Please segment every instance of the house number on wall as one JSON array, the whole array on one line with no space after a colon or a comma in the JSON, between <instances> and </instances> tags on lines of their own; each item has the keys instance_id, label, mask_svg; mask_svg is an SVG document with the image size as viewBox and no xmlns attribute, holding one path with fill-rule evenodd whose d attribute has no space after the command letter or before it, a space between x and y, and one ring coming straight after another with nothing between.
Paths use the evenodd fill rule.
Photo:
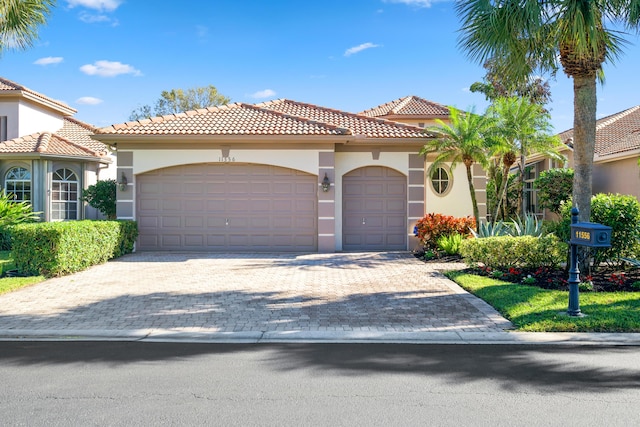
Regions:
<instances>
[{"instance_id":1,"label":"house number on wall","mask_svg":"<svg viewBox=\"0 0 640 427\"><path fill-rule=\"evenodd\" d=\"M227 156L228 157L219 157L219 162L230 163L230 162L234 162L236 161L235 157L231 157Z\"/></svg>"}]
</instances>

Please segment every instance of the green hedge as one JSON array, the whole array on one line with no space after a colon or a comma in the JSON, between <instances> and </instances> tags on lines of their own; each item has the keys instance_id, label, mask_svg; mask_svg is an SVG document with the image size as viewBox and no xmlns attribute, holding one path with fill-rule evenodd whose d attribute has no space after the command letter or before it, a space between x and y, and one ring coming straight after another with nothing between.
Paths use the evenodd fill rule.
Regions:
<instances>
[{"instance_id":1,"label":"green hedge","mask_svg":"<svg viewBox=\"0 0 640 427\"><path fill-rule=\"evenodd\" d=\"M48 223L22 224L13 227L13 241L12 254L16 267L21 274L32 275L43 275L47 277L59 276L83 270L91 266L103 263L110 259L132 252L134 243L137 236L137 224L132 221L75 221Z\"/></svg>"},{"instance_id":2,"label":"green hedge","mask_svg":"<svg viewBox=\"0 0 640 427\"><path fill-rule=\"evenodd\" d=\"M464 257L466 262L472 265L481 263L490 268L503 270L512 267L522 268L557 267L566 260L567 245L554 235L548 235L543 237L525 236L502 236L468 239L461 243L460 254Z\"/></svg>"}]
</instances>

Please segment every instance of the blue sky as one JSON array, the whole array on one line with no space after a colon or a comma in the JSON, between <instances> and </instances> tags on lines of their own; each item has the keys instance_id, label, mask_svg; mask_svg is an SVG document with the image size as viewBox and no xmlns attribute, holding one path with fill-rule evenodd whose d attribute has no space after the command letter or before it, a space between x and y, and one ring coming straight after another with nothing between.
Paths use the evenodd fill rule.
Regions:
<instances>
[{"instance_id":1,"label":"blue sky","mask_svg":"<svg viewBox=\"0 0 640 427\"><path fill-rule=\"evenodd\" d=\"M285 98L353 112L358 112L407 95L416 95L439 103L482 112L487 105L482 95L469 92L467 87L484 76L482 67L471 62L457 46L458 21L452 0L324 0L320 2L284 0L145 1L141 0L59 0L47 24L40 29L40 38L32 49L18 52L5 52L0 59L1 75L48 96L65 102L78 110L76 117L99 127L126 121L133 109L145 104L153 104L163 90L212 85L234 102L256 103L272 99ZM615 66L606 65L607 83L598 89L598 118L615 113L640 103L640 39L634 35L627 37L632 43ZM554 126L558 132L573 127L572 81L560 73L551 83L553 102L550 106Z\"/></svg>"}]
</instances>

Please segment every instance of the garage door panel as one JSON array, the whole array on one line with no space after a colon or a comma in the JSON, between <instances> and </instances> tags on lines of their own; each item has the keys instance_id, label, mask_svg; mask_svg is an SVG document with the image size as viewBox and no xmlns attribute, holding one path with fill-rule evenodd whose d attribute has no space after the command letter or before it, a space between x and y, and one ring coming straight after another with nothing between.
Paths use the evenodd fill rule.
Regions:
<instances>
[{"instance_id":1,"label":"garage door panel","mask_svg":"<svg viewBox=\"0 0 640 427\"><path fill-rule=\"evenodd\" d=\"M182 201L183 200L175 199L166 199L161 201L161 205L160 212L180 212L183 210Z\"/></svg>"},{"instance_id":2,"label":"garage door panel","mask_svg":"<svg viewBox=\"0 0 640 427\"><path fill-rule=\"evenodd\" d=\"M168 228L180 228L182 224L181 223L181 217L177 216L162 216L161 219L161 228L165 229Z\"/></svg>"},{"instance_id":3,"label":"garage door panel","mask_svg":"<svg viewBox=\"0 0 640 427\"><path fill-rule=\"evenodd\" d=\"M184 222L185 228L193 228L204 229L204 218L201 216L185 216L185 224Z\"/></svg>"},{"instance_id":4,"label":"garage door panel","mask_svg":"<svg viewBox=\"0 0 640 427\"><path fill-rule=\"evenodd\" d=\"M173 249L176 248L183 247L181 237L183 236L180 234L163 234L159 237L161 237L161 242L162 246L168 247Z\"/></svg>"},{"instance_id":5,"label":"garage door panel","mask_svg":"<svg viewBox=\"0 0 640 427\"><path fill-rule=\"evenodd\" d=\"M370 166L351 171L343 177L343 250L405 250L407 235L406 229L407 189L406 176L389 168L377 166Z\"/></svg>"}]
</instances>

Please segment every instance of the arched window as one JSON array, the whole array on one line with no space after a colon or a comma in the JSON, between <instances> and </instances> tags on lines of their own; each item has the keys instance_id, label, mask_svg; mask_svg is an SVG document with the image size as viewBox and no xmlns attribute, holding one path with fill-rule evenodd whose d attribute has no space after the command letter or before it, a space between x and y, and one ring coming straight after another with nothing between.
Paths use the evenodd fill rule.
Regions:
<instances>
[{"instance_id":1,"label":"arched window","mask_svg":"<svg viewBox=\"0 0 640 427\"><path fill-rule=\"evenodd\" d=\"M31 201L31 175L30 171L23 167L14 167L9 170L5 176L5 182L4 186L6 194L13 194L16 201Z\"/></svg>"},{"instance_id":2,"label":"arched window","mask_svg":"<svg viewBox=\"0 0 640 427\"><path fill-rule=\"evenodd\" d=\"M76 174L72 171L68 169L59 169L54 172L52 179L51 200L52 200L51 209L51 218L53 221L68 220L73 220L78 219L78 180Z\"/></svg>"},{"instance_id":3,"label":"arched window","mask_svg":"<svg viewBox=\"0 0 640 427\"><path fill-rule=\"evenodd\" d=\"M443 167L437 167L432 171L430 179L431 185L434 191L438 195L443 195L447 193L451 186L451 180L450 173Z\"/></svg>"}]
</instances>

